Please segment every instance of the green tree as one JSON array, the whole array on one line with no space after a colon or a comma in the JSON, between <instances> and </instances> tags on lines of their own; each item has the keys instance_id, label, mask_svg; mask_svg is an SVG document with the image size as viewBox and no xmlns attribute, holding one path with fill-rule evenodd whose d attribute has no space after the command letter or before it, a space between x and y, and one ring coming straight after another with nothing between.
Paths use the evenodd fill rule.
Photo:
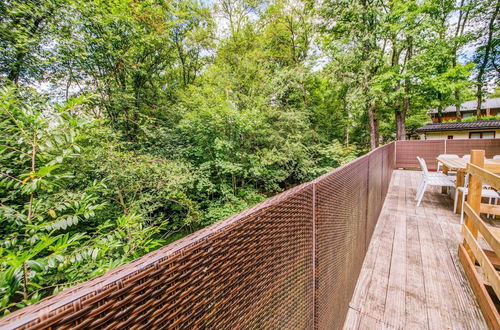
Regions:
<instances>
[{"instance_id":1,"label":"green tree","mask_svg":"<svg viewBox=\"0 0 500 330\"><path fill-rule=\"evenodd\" d=\"M20 82L29 82L41 78L52 56L50 47L46 47L57 28L57 21L61 19L61 14L67 2L61 0L23 1L13 1L2 1L0 4L0 77L16 84Z\"/></svg>"}]
</instances>

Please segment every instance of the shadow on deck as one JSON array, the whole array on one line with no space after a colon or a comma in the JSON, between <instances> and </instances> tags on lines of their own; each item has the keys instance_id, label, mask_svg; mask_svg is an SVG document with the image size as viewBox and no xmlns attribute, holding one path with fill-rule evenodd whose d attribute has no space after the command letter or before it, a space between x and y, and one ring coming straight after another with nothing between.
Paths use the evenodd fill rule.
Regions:
<instances>
[{"instance_id":1,"label":"shadow on deck","mask_svg":"<svg viewBox=\"0 0 500 330\"><path fill-rule=\"evenodd\" d=\"M457 256L459 242L463 241L460 224L460 216L452 213L453 203L451 198L440 193L440 187L433 187L427 190L421 205L417 208L414 199L421 172L412 171L394 170L390 187L363 265L351 302L344 329L399 329L403 328L414 329L487 329L486 324Z\"/></svg>"}]
</instances>

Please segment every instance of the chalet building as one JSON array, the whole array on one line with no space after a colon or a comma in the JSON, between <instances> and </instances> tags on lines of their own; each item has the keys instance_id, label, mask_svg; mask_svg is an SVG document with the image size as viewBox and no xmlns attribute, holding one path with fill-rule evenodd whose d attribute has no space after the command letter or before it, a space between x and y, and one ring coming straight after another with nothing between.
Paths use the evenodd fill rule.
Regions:
<instances>
[{"instance_id":1,"label":"chalet building","mask_svg":"<svg viewBox=\"0 0 500 330\"><path fill-rule=\"evenodd\" d=\"M488 99L483 102L481 108L481 116L495 116L500 114L500 98L491 98L493 99ZM471 117L476 115L476 111L477 101L468 101L461 104L460 109L463 119ZM457 119L456 114L456 107L453 105L445 108L442 112L442 122L453 121ZM436 108L428 112L434 123L438 123L438 112Z\"/></svg>"},{"instance_id":2,"label":"chalet building","mask_svg":"<svg viewBox=\"0 0 500 330\"><path fill-rule=\"evenodd\" d=\"M462 122L440 123L431 123L417 129L417 132L421 140L440 139L475 139L496 138L500 138L500 120L478 120L480 121Z\"/></svg>"},{"instance_id":3,"label":"chalet building","mask_svg":"<svg viewBox=\"0 0 500 330\"><path fill-rule=\"evenodd\" d=\"M461 104L461 110L462 118L466 120L461 122L457 122L455 106L449 106L444 109L442 113L442 123L438 123L437 109L434 109L428 112L433 122L417 129L418 139L424 140L439 139L477 139L500 138L500 118L497 120L486 120L468 121L466 119L476 115L476 101L468 101ZM486 99L482 104L481 109L482 116L496 116L500 117L500 98Z\"/></svg>"}]
</instances>

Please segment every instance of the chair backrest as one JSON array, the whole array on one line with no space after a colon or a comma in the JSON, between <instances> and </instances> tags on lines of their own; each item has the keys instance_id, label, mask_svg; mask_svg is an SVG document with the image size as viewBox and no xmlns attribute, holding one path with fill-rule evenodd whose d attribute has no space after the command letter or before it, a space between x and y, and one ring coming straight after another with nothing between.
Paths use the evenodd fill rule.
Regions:
<instances>
[{"instance_id":1,"label":"chair backrest","mask_svg":"<svg viewBox=\"0 0 500 330\"><path fill-rule=\"evenodd\" d=\"M437 157L444 158L461 158L458 155L454 154L441 154Z\"/></svg>"},{"instance_id":2,"label":"chair backrest","mask_svg":"<svg viewBox=\"0 0 500 330\"><path fill-rule=\"evenodd\" d=\"M496 155L492 157L494 158L492 159L500 159L500 155Z\"/></svg>"},{"instance_id":3,"label":"chair backrest","mask_svg":"<svg viewBox=\"0 0 500 330\"><path fill-rule=\"evenodd\" d=\"M417 156L417 159L421 168L423 175L426 176L428 175L428 169L426 165L426 163L424 159Z\"/></svg>"},{"instance_id":4,"label":"chair backrest","mask_svg":"<svg viewBox=\"0 0 500 330\"><path fill-rule=\"evenodd\" d=\"M470 154L467 154L465 155L461 158L468 160L470 160L471 157Z\"/></svg>"}]
</instances>

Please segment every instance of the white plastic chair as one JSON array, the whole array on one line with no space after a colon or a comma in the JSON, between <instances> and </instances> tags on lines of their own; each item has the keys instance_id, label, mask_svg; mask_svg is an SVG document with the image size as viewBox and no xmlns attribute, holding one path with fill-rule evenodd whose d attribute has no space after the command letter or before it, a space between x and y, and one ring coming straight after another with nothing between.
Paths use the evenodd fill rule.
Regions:
<instances>
[{"instance_id":1,"label":"white plastic chair","mask_svg":"<svg viewBox=\"0 0 500 330\"><path fill-rule=\"evenodd\" d=\"M455 193L454 208L454 212L456 212L458 201L458 191L462 192L462 199L461 203L462 207L461 212L461 224L463 223L464 213L464 208L465 198L468 193L469 174L468 173L465 177L464 181L464 185L463 187L459 187L457 188ZM481 194L481 196L489 199L489 204L491 204L493 200L495 206L497 204L497 200L500 196L497 192L491 189L485 188L484 189L484 185ZM489 218L489 213L488 216Z\"/></svg>"},{"instance_id":2,"label":"white plastic chair","mask_svg":"<svg viewBox=\"0 0 500 330\"><path fill-rule=\"evenodd\" d=\"M437 157L442 158L458 159L459 157L460 156L453 154L441 154ZM440 169L443 164L442 163L438 161L437 168L437 172L443 172ZM449 175L453 173L456 174L456 172L448 172L448 176Z\"/></svg>"},{"instance_id":3,"label":"white plastic chair","mask_svg":"<svg viewBox=\"0 0 500 330\"><path fill-rule=\"evenodd\" d=\"M427 186L437 186L454 187L455 183L452 181L445 175L441 173L429 173L424 159L417 157L422 171L422 179L417 190L416 198L417 203L417 207L419 206L423 198Z\"/></svg>"},{"instance_id":4,"label":"white plastic chair","mask_svg":"<svg viewBox=\"0 0 500 330\"><path fill-rule=\"evenodd\" d=\"M492 159L500 159L500 155L496 155L492 157L494 158Z\"/></svg>"},{"instance_id":5,"label":"white plastic chair","mask_svg":"<svg viewBox=\"0 0 500 330\"><path fill-rule=\"evenodd\" d=\"M466 160L470 161L471 156L469 155L471 154L467 154L463 156L462 159L466 159Z\"/></svg>"}]
</instances>

